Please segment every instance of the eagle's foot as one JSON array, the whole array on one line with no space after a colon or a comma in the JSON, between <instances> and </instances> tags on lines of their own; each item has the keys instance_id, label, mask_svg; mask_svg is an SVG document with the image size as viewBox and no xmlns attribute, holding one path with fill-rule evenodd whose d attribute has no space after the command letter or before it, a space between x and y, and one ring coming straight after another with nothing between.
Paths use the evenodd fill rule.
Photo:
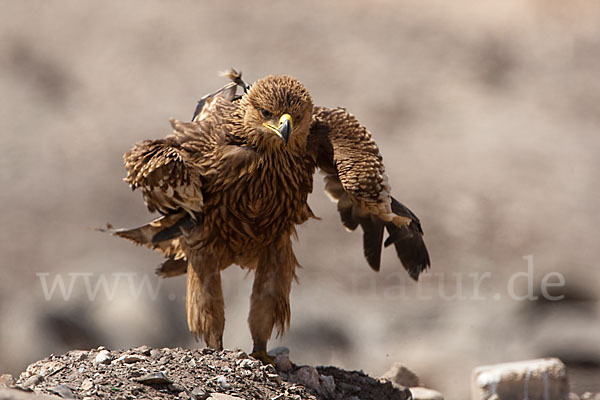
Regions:
<instances>
[{"instance_id":1,"label":"eagle's foot","mask_svg":"<svg viewBox=\"0 0 600 400\"><path fill-rule=\"evenodd\" d=\"M275 361L273 357L269 356L265 350L260 350L262 351L254 351L249 355L263 362L263 364L267 365L268 364L275 366Z\"/></svg>"}]
</instances>

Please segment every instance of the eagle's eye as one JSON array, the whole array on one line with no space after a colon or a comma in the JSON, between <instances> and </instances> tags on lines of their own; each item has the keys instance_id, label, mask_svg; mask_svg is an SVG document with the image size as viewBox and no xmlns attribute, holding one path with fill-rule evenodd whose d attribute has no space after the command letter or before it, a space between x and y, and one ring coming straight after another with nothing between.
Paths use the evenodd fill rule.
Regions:
<instances>
[{"instance_id":1,"label":"eagle's eye","mask_svg":"<svg viewBox=\"0 0 600 400\"><path fill-rule=\"evenodd\" d=\"M260 111L263 118L265 119L269 119L273 116L272 112L269 111L265 109L261 109Z\"/></svg>"}]
</instances>

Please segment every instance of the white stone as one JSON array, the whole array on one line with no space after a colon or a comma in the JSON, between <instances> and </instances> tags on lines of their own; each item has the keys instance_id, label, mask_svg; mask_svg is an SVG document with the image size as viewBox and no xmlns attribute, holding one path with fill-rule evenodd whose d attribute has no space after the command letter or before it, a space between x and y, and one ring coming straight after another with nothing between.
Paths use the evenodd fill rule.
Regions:
<instances>
[{"instance_id":1,"label":"white stone","mask_svg":"<svg viewBox=\"0 0 600 400\"><path fill-rule=\"evenodd\" d=\"M212 393L208 399L206 400L244 400L239 397L234 396L220 393Z\"/></svg>"},{"instance_id":2,"label":"white stone","mask_svg":"<svg viewBox=\"0 0 600 400\"><path fill-rule=\"evenodd\" d=\"M412 395L412 400L445 400L442 394L434 390L421 387L410 387L409 389Z\"/></svg>"},{"instance_id":3,"label":"white stone","mask_svg":"<svg viewBox=\"0 0 600 400\"><path fill-rule=\"evenodd\" d=\"M231 386L227 381L227 379L223 376L218 376L216 379L217 383L225 390L226 390L232 387Z\"/></svg>"},{"instance_id":4,"label":"white stone","mask_svg":"<svg viewBox=\"0 0 600 400\"><path fill-rule=\"evenodd\" d=\"M109 364L112 359L113 358L108 350L101 350L96 356L94 362L96 364Z\"/></svg>"},{"instance_id":5,"label":"white stone","mask_svg":"<svg viewBox=\"0 0 600 400\"><path fill-rule=\"evenodd\" d=\"M472 400L486 400L495 395L500 399L505 399L550 400L567 400L569 395L569 388L566 370L564 365L559 359L553 358L538 359L476 367L472 375Z\"/></svg>"}]
</instances>

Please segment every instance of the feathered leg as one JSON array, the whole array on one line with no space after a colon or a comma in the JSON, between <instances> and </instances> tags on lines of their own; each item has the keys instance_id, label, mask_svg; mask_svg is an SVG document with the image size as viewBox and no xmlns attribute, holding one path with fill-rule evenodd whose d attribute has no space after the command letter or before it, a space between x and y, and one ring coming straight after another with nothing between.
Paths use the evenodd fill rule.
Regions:
<instances>
[{"instance_id":1,"label":"feathered leg","mask_svg":"<svg viewBox=\"0 0 600 400\"><path fill-rule=\"evenodd\" d=\"M190 330L197 338L201 335L208 347L219 350L223 349L222 338L225 324L224 309L219 263L218 257L203 254L199 251L192 250L189 259L187 274L187 288L186 305L188 325Z\"/></svg>"},{"instance_id":2,"label":"feathered leg","mask_svg":"<svg viewBox=\"0 0 600 400\"><path fill-rule=\"evenodd\" d=\"M274 362L266 355L267 343L271 336L274 326L277 325L278 336L284 333L289 326L290 316L290 309L289 294L291 290L292 281L295 276L295 269L298 264L297 260L293 252L290 237L288 236L267 247L260 256L258 260L252 291L250 311L248 320L253 342L253 356L267 363Z\"/></svg>"}]
</instances>

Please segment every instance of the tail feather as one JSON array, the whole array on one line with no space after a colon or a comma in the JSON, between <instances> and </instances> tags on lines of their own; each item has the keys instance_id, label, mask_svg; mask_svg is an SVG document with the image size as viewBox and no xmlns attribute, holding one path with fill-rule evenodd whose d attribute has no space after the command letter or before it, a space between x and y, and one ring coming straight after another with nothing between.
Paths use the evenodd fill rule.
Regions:
<instances>
[{"instance_id":1,"label":"tail feather","mask_svg":"<svg viewBox=\"0 0 600 400\"><path fill-rule=\"evenodd\" d=\"M109 224L106 229L97 229L100 231L109 233L115 236L122 237L135 243L158 251L168 258L180 259L184 258L184 254L180 242L181 229L189 228L195 223L187 212L183 211L179 213L162 216L155 219L144 225L130 229L114 229Z\"/></svg>"}]
</instances>

